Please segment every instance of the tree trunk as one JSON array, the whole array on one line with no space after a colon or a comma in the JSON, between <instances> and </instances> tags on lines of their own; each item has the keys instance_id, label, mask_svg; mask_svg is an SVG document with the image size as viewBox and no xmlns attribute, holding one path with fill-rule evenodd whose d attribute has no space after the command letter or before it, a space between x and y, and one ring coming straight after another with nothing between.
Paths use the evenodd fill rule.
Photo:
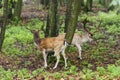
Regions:
<instances>
[{"instance_id":1,"label":"tree trunk","mask_svg":"<svg viewBox=\"0 0 120 80\"><path fill-rule=\"evenodd\" d=\"M104 7L109 8L109 4L110 4L112 0L99 0L99 3L103 5Z\"/></svg>"},{"instance_id":2,"label":"tree trunk","mask_svg":"<svg viewBox=\"0 0 120 80\"><path fill-rule=\"evenodd\" d=\"M16 3L16 4L14 12L14 18L20 19L21 12L22 8L22 0L18 0Z\"/></svg>"},{"instance_id":3,"label":"tree trunk","mask_svg":"<svg viewBox=\"0 0 120 80\"><path fill-rule=\"evenodd\" d=\"M61 6L59 7L64 6L65 0L58 0L58 6Z\"/></svg>"},{"instance_id":4,"label":"tree trunk","mask_svg":"<svg viewBox=\"0 0 120 80\"><path fill-rule=\"evenodd\" d=\"M3 25L1 28L0 37L0 53L1 51L4 39L6 27L7 22L8 10L8 0L4 0L4 9L3 14L4 18Z\"/></svg>"},{"instance_id":5,"label":"tree trunk","mask_svg":"<svg viewBox=\"0 0 120 80\"><path fill-rule=\"evenodd\" d=\"M71 10L72 6L72 1L69 1L67 0L67 8L66 12L65 25L64 31L66 34L68 26L70 20L71 14L71 12L72 8Z\"/></svg>"},{"instance_id":6,"label":"tree trunk","mask_svg":"<svg viewBox=\"0 0 120 80\"><path fill-rule=\"evenodd\" d=\"M87 0L86 5L86 12L93 10L92 9L92 4L93 0Z\"/></svg>"},{"instance_id":7,"label":"tree trunk","mask_svg":"<svg viewBox=\"0 0 120 80\"><path fill-rule=\"evenodd\" d=\"M49 3L50 0L40 0L40 3L44 5L45 9Z\"/></svg>"},{"instance_id":8,"label":"tree trunk","mask_svg":"<svg viewBox=\"0 0 120 80\"><path fill-rule=\"evenodd\" d=\"M49 13L47 17L47 22L45 34L45 37L48 37L49 35L49 30L50 32L49 28L50 30L49 21Z\"/></svg>"},{"instance_id":9,"label":"tree trunk","mask_svg":"<svg viewBox=\"0 0 120 80\"><path fill-rule=\"evenodd\" d=\"M40 5L40 0L35 0L35 5L38 6Z\"/></svg>"},{"instance_id":10,"label":"tree trunk","mask_svg":"<svg viewBox=\"0 0 120 80\"><path fill-rule=\"evenodd\" d=\"M84 1L85 0L81 0L81 7L84 7L85 6Z\"/></svg>"},{"instance_id":11,"label":"tree trunk","mask_svg":"<svg viewBox=\"0 0 120 80\"><path fill-rule=\"evenodd\" d=\"M64 23L67 25L67 29L66 36L65 37L68 44L70 44L72 40L74 34L77 24L78 17L80 8L80 0L69 0L68 3L67 9L68 8L70 8L66 10L70 10L66 12L70 15L69 16L68 21L65 21L68 23ZM67 16L65 17L67 18ZM71 4L73 5L70 5ZM66 19L66 20L67 20L68 19Z\"/></svg>"},{"instance_id":12,"label":"tree trunk","mask_svg":"<svg viewBox=\"0 0 120 80\"><path fill-rule=\"evenodd\" d=\"M2 0L0 0L0 8L2 8Z\"/></svg>"},{"instance_id":13,"label":"tree trunk","mask_svg":"<svg viewBox=\"0 0 120 80\"><path fill-rule=\"evenodd\" d=\"M50 36L48 37L53 37L58 35L58 26L57 25L58 21L57 16L57 12L58 8L57 10L58 7L57 0L50 0L50 4L48 14L48 20L46 20L50 22L47 22L47 27L45 28L49 27L49 30L48 32L46 31L48 35L49 36L45 36L47 37ZM49 32L49 35L48 33Z\"/></svg>"},{"instance_id":14,"label":"tree trunk","mask_svg":"<svg viewBox=\"0 0 120 80\"><path fill-rule=\"evenodd\" d=\"M109 6L112 0L105 0L105 7L108 8L109 8Z\"/></svg>"}]
</instances>

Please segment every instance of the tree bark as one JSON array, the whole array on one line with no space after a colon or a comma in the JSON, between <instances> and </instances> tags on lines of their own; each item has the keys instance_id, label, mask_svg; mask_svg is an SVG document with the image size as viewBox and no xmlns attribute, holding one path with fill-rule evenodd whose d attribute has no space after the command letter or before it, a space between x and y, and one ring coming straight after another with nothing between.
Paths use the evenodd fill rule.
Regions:
<instances>
[{"instance_id":1,"label":"tree bark","mask_svg":"<svg viewBox=\"0 0 120 80\"><path fill-rule=\"evenodd\" d=\"M84 1L85 0L81 0L81 7L84 7L85 6Z\"/></svg>"},{"instance_id":2,"label":"tree bark","mask_svg":"<svg viewBox=\"0 0 120 80\"><path fill-rule=\"evenodd\" d=\"M92 4L93 0L87 0L86 5L86 12L93 10L92 9Z\"/></svg>"},{"instance_id":3,"label":"tree bark","mask_svg":"<svg viewBox=\"0 0 120 80\"><path fill-rule=\"evenodd\" d=\"M49 30L50 32L49 28L50 30L49 21L49 13L47 17L47 22L45 34L45 37L48 37L49 35Z\"/></svg>"},{"instance_id":4,"label":"tree bark","mask_svg":"<svg viewBox=\"0 0 120 80\"><path fill-rule=\"evenodd\" d=\"M105 7L108 8L109 8L109 6L112 0L105 0Z\"/></svg>"},{"instance_id":5,"label":"tree bark","mask_svg":"<svg viewBox=\"0 0 120 80\"><path fill-rule=\"evenodd\" d=\"M49 37L53 37L58 35L58 26L57 27L58 19L57 19L57 12L58 12L58 9L57 9L58 8L57 0L50 0L50 6L49 6L49 11L48 11L48 20L47 21L49 21L49 22L47 22L47 27L46 28L49 27L49 31L46 31L47 33L46 34L48 34L46 37L50 36ZM49 33L49 34L48 33Z\"/></svg>"},{"instance_id":6,"label":"tree bark","mask_svg":"<svg viewBox=\"0 0 120 80\"><path fill-rule=\"evenodd\" d=\"M4 6L3 17L4 15L3 26L1 27L0 38L0 52L1 52L4 39L6 27L8 15L8 0L4 0Z\"/></svg>"},{"instance_id":7,"label":"tree bark","mask_svg":"<svg viewBox=\"0 0 120 80\"><path fill-rule=\"evenodd\" d=\"M2 0L0 0L0 8L2 8Z\"/></svg>"},{"instance_id":8,"label":"tree bark","mask_svg":"<svg viewBox=\"0 0 120 80\"><path fill-rule=\"evenodd\" d=\"M80 0L70 0L68 1L68 5L67 8L70 8L66 10L70 10L67 12L69 14L69 18L68 21L66 21L67 23L65 23L68 27L67 27L67 32L66 32L66 35L65 38L68 44L70 44L72 40L77 25L77 20L78 20L79 10L80 10ZM71 6L70 4L72 4ZM66 20L67 20L67 19Z\"/></svg>"},{"instance_id":9,"label":"tree bark","mask_svg":"<svg viewBox=\"0 0 120 80\"><path fill-rule=\"evenodd\" d=\"M14 12L14 18L20 19L21 12L22 8L22 0L18 0L16 3L16 4Z\"/></svg>"},{"instance_id":10,"label":"tree bark","mask_svg":"<svg viewBox=\"0 0 120 80\"><path fill-rule=\"evenodd\" d=\"M67 0L67 8L66 12L65 25L64 31L66 34L68 26L70 20L71 14L71 12L72 8L71 10L72 6L72 0L71 1Z\"/></svg>"},{"instance_id":11,"label":"tree bark","mask_svg":"<svg viewBox=\"0 0 120 80\"><path fill-rule=\"evenodd\" d=\"M35 5L38 6L40 5L40 0L35 0Z\"/></svg>"}]
</instances>

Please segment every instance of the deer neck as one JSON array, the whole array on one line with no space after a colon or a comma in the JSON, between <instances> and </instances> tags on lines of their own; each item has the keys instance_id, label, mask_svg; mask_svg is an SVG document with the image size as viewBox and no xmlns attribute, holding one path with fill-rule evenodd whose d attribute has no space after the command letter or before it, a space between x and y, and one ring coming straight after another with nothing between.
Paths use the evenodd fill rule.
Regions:
<instances>
[{"instance_id":1,"label":"deer neck","mask_svg":"<svg viewBox=\"0 0 120 80\"><path fill-rule=\"evenodd\" d=\"M37 46L40 44L41 40L38 34L34 34L34 42L35 46L39 47Z\"/></svg>"}]
</instances>

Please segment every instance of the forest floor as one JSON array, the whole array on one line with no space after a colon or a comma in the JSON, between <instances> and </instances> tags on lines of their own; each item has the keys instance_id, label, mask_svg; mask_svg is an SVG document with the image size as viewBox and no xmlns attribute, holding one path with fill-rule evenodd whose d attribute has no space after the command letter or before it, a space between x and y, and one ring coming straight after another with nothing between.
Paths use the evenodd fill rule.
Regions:
<instances>
[{"instance_id":1,"label":"forest floor","mask_svg":"<svg viewBox=\"0 0 120 80\"><path fill-rule=\"evenodd\" d=\"M30 54L32 55L21 57L13 58L9 56L1 54L0 55L0 65L4 67L4 69L8 70L8 69L12 68L10 69L16 69L27 68L27 69L32 71L38 68L43 67L44 63L42 56L43 55L39 55L42 57L38 57L35 53ZM80 63L84 61L85 61L91 64L92 64L91 68L94 72L95 71L97 66L100 66L105 67L109 64L116 64L114 63L118 60L117 58L113 58L113 57L108 54L110 53L105 53L104 55L100 55L104 58L102 59L96 59L98 58L93 59L92 57L93 56L88 53L84 51L83 50L82 55L83 59L81 61L78 57L78 52L68 53L67 52L68 62L69 60L72 65L76 65L78 67L79 71L83 68L81 67L86 67L89 65ZM48 66L49 65L47 69L47 70L55 72L60 70L64 70L64 62L61 63L60 61L60 63L57 68L58 69L52 70L54 69L50 69L54 66L56 60L55 59L51 61L53 62L48 62ZM116 54L117 56L117 53L120 53L120 50L118 50L118 51L113 54ZM53 56L49 56L49 58L51 57Z\"/></svg>"},{"instance_id":2,"label":"forest floor","mask_svg":"<svg viewBox=\"0 0 120 80\"><path fill-rule=\"evenodd\" d=\"M85 69L85 67L93 71L96 71L97 66L98 67L102 67L106 68L109 63L109 65L112 64L116 64L117 60L119 60L119 56L118 53L120 53L120 50L116 50L118 51L114 51L112 54L116 55L113 59L113 57L112 55L111 57L109 52L102 55L101 56L103 57L99 58L93 58L92 53L89 53L85 51L82 52L82 58L84 59L80 60L78 57L78 52L67 53L68 63L68 71L71 66L71 65L75 65L77 68L77 72L81 72L84 67ZM39 55L39 57L34 53L31 54L27 56L22 57L18 57L14 58L6 55L0 54L0 65L6 70L19 70L24 68L28 70L30 71L28 72L31 72L40 68L43 68L44 64L44 61L42 55L43 54ZM44 70L50 72L48 73L53 73L61 71L66 71L66 69L64 67L64 63L63 58L60 59L62 59L58 66L55 70L52 69L56 61L55 57L51 56L48 55L48 59L50 59L48 63L48 68ZM38 75L33 78L29 80L45 80L41 78L46 78L40 75ZM73 77L77 78L76 75L72 75L72 76ZM80 80L80 76L78 76L79 80ZM18 77L17 76L15 80L17 80ZM71 76L70 74L69 76L66 77L68 77ZM88 65L91 64L91 66ZM119 62L118 64L120 65ZM65 80L67 80L66 78ZM54 60L51 60L52 59Z\"/></svg>"}]
</instances>

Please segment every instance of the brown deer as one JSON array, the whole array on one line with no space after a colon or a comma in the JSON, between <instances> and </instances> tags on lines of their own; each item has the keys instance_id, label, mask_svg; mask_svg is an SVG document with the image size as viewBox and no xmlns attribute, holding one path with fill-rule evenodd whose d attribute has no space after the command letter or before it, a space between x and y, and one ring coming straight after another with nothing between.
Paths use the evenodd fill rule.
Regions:
<instances>
[{"instance_id":1,"label":"brown deer","mask_svg":"<svg viewBox=\"0 0 120 80\"><path fill-rule=\"evenodd\" d=\"M47 53L50 51L54 51L54 53L55 51L54 56L56 56L57 60L55 66L54 65L53 69L57 68L58 62L59 64L60 56L60 51L64 59L65 63L65 67L67 67L67 63L65 54L66 42L64 41L65 40L58 37L54 37L46 38L41 39L39 36L39 31L41 30L31 30L27 28L29 30L30 30L33 35L34 39L34 43L37 48L38 49L42 52L44 60L44 67L47 68Z\"/></svg>"}]
</instances>

